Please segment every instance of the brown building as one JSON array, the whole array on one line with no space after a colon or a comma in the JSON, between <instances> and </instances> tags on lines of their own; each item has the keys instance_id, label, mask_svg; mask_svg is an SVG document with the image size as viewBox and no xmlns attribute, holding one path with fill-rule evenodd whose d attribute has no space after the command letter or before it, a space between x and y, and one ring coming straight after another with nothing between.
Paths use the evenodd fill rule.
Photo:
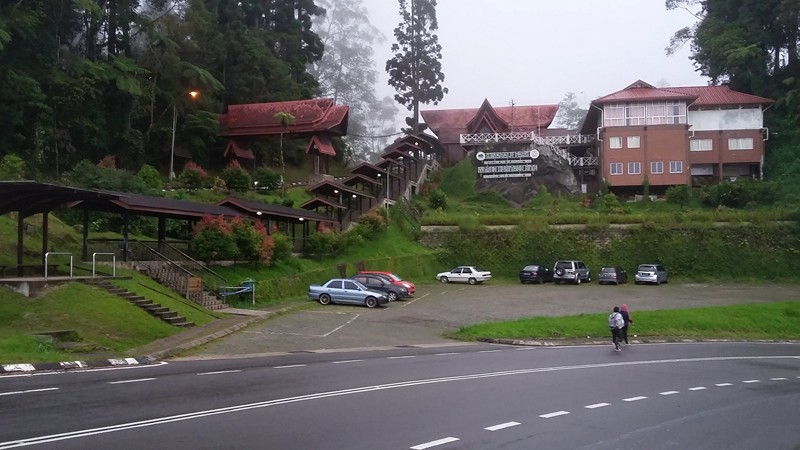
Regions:
<instances>
[{"instance_id":1,"label":"brown building","mask_svg":"<svg viewBox=\"0 0 800 450\"><path fill-rule=\"evenodd\" d=\"M657 88L640 80L621 90L593 101L582 129L584 133L597 132L598 174L615 193L639 192L646 180L654 194L674 185L695 185L743 177L761 178L768 132L763 123L763 112L774 102L768 99L731 90L726 86L678 87Z\"/></svg>"}]
</instances>

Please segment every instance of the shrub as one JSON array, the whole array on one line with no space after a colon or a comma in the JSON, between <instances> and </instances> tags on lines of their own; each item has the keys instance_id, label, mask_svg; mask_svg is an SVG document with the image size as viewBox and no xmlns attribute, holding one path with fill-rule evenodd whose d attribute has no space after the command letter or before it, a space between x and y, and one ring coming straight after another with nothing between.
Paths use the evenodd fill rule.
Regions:
<instances>
[{"instance_id":1,"label":"shrub","mask_svg":"<svg viewBox=\"0 0 800 450\"><path fill-rule=\"evenodd\" d=\"M222 172L221 177L225 182L225 184L229 190L239 192L246 192L250 189L251 181L251 177L240 165L235 159Z\"/></svg>"},{"instance_id":2,"label":"shrub","mask_svg":"<svg viewBox=\"0 0 800 450\"><path fill-rule=\"evenodd\" d=\"M163 180L160 173L152 166L144 164L136 175L136 176L142 183L150 189L157 191L161 191L163 187Z\"/></svg>"},{"instance_id":3,"label":"shrub","mask_svg":"<svg viewBox=\"0 0 800 450\"><path fill-rule=\"evenodd\" d=\"M443 190L439 188L432 190L429 196L429 205L431 209L441 209L443 210L447 208L447 196Z\"/></svg>"},{"instance_id":4,"label":"shrub","mask_svg":"<svg viewBox=\"0 0 800 450\"><path fill-rule=\"evenodd\" d=\"M254 181L258 183L257 186L259 189L272 190L276 190L282 188L282 178L280 173L265 167L261 167L255 170Z\"/></svg>"},{"instance_id":5,"label":"shrub","mask_svg":"<svg viewBox=\"0 0 800 450\"><path fill-rule=\"evenodd\" d=\"M7 154L0 162L0 180L6 180L11 181L24 179L25 175L25 169L26 169L24 160L18 156L13 154Z\"/></svg>"},{"instance_id":6,"label":"shrub","mask_svg":"<svg viewBox=\"0 0 800 450\"><path fill-rule=\"evenodd\" d=\"M377 212L373 211L363 215L359 218L359 222L355 230L360 235L366 239L371 239L378 235L381 232L387 230L387 219Z\"/></svg>"},{"instance_id":7,"label":"shrub","mask_svg":"<svg viewBox=\"0 0 800 450\"><path fill-rule=\"evenodd\" d=\"M666 202L673 204L677 204L683 208L687 207L690 203L692 199L692 194L689 186L685 185L678 185L670 187L666 190Z\"/></svg>"},{"instance_id":8,"label":"shrub","mask_svg":"<svg viewBox=\"0 0 800 450\"><path fill-rule=\"evenodd\" d=\"M281 261L285 261L290 259L292 255L292 243L288 236L282 233L273 233L271 237L273 241L273 251L271 261L274 264Z\"/></svg>"},{"instance_id":9,"label":"shrub","mask_svg":"<svg viewBox=\"0 0 800 450\"><path fill-rule=\"evenodd\" d=\"M179 180L186 188L195 190L204 187L208 177L207 172L200 166L193 162L188 162L178 177Z\"/></svg>"},{"instance_id":10,"label":"shrub","mask_svg":"<svg viewBox=\"0 0 800 450\"><path fill-rule=\"evenodd\" d=\"M345 239L343 234L332 230L326 230L310 235L307 241L306 250L307 253L320 256L333 254L342 252L345 247Z\"/></svg>"},{"instance_id":11,"label":"shrub","mask_svg":"<svg viewBox=\"0 0 800 450\"><path fill-rule=\"evenodd\" d=\"M191 243L193 252L196 258L207 262L217 260L225 260L234 258L237 251L236 243L233 236L233 231L231 225L221 216L216 217L206 216L201 219L193 229Z\"/></svg>"},{"instance_id":12,"label":"shrub","mask_svg":"<svg viewBox=\"0 0 800 450\"><path fill-rule=\"evenodd\" d=\"M597 209L602 212L611 212L622 209L622 205L614 193L609 193L601 196L597 205Z\"/></svg>"}]
</instances>

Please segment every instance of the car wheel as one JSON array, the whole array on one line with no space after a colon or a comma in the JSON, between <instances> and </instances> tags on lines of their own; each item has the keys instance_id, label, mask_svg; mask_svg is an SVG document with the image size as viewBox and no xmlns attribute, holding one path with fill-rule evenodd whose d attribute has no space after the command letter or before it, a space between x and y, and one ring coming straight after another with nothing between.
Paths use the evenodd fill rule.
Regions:
<instances>
[{"instance_id":1,"label":"car wheel","mask_svg":"<svg viewBox=\"0 0 800 450\"><path fill-rule=\"evenodd\" d=\"M576 277L575 283L576 285L580 285L581 284L581 280L580 277Z\"/></svg>"},{"instance_id":2,"label":"car wheel","mask_svg":"<svg viewBox=\"0 0 800 450\"><path fill-rule=\"evenodd\" d=\"M477 284L477 280L474 278L469 278L468 282L470 285L474 285Z\"/></svg>"},{"instance_id":3,"label":"car wheel","mask_svg":"<svg viewBox=\"0 0 800 450\"><path fill-rule=\"evenodd\" d=\"M448 283L449 281L447 277L445 276L441 277L440 277L439 281L442 283Z\"/></svg>"},{"instance_id":4,"label":"car wheel","mask_svg":"<svg viewBox=\"0 0 800 450\"><path fill-rule=\"evenodd\" d=\"M372 308L376 307L378 303L376 298L374 297L367 297L365 300L365 304L368 308Z\"/></svg>"},{"instance_id":5,"label":"car wheel","mask_svg":"<svg viewBox=\"0 0 800 450\"><path fill-rule=\"evenodd\" d=\"M388 299L391 303L391 301L395 301L398 299L398 295L397 293L393 291L389 291L387 294Z\"/></svg>"},{"instance_id":6,"label":"car wheel","mask_svg":"<svg viewBox=\"0 0 800 450\"><path fill-rule=\"evenodd\" d=\"M321 294L318 299L319 303L323 305L327 305L330 304L331 300L331 297L327 294Z\"/></svg>"}]
</instances>

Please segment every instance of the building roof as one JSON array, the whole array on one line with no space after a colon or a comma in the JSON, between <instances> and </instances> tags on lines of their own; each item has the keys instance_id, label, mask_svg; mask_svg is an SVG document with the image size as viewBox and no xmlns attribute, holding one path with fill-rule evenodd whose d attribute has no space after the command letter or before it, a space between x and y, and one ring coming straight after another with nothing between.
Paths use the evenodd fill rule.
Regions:
<instances>
[{"instance_id":1,"label":"building roof","mask_svg":"<svg viewBox=\"0 0 800 450\"><path fill-rule=\"evenodd\" d=\"M17 211L24 217L34 214L48 212L63 205L78 201L91 199L107 201L117 198L117 194L108 193L95 190L83 189L28 180L21 181L0 181L0 215Z\"/></svg>"},{"instance_id":2,"label":"building roof","mask_svg":"<svg viewBox=\"0 0 800 450\"><path fill-rule=\"evenodd\" d=\"M317 152L322 155L336 156L336 152L331 143L330 137L326 134L316 134L311 137L306 152L307 154Z\"/></svg>"},{"instance_id":3,"label":"building roof","mask_svg":"<svg viewBox=\"0 0 800 450\"><path fill-rule=\"evenodd\" d=\"M91 210L118 213L134 213L141 216L149 216L183 220L190 219L201 219L205 216L220 216L233 217L243 215L238 211L222 206L141 194L100 191L116 197L114 198L95 198L83 200L70 205L76 207L86 207Z\"/></svg>"},{"instance_id":4,"label":"building roof","mask_svg":"<svg viewBox=\"0 0 800 450\"><path fill-rule=\"evenodd\" d=\"M250 160L254 160L255 157L251 149L243 149L235 140L231 139L226 146L223 155L224 158L230 158L231 156Z\"/></svg>"},{"instance_id":5,"label":"building roof","mask_svg":"<svg viewBox=\"0 0 800 450\"><path fill-rule=\"evenodd\" d=\"M226 114L218 116L220 126L218 136L275 136L286 134L292 137L300 137L322 132L326 132L332 135L345 135L347 131L349 110L349 106L336 106L332 98L277 102L230 105ZM274 117L279 113L287 113L294 116L294 121L285 127Z\"/></svg>"},{"instance_id":6,"label":"building roof","mask_svg":"<svg viewBox=\"0 0 800 450\"><path fill-rule=\"evenodd\" d=\"M442 144L459 143L461 134L470 134L476 131L469 126L479 126L485 117L487 122L499 128L494 132L504 132L545 130L552 122L558 110L558 105L541 105L492 107L486 99L480 108L455 109L422 111L421 115L430 129L438 138Z\"/></svg>"},{"instance_id":7,"label":"building roof","mask_svg":"<svg viewBox=\"0 0 800 450\"><path fill-rule=\"evenodd\" d=\"M321 222L335 222L330 217L314 212L310 212L304 209L294 208L278 205L273 205L251 200L234 197L228 197L216 203L220 206L244 212L251 216L263 219L270 219L280 221L292 221L309 220Z\"/></svg>"},{"instance_id":8,"label":"building roof","mask_svg":"<svg viewBox=\"0 0 800 450\"><path fill-rule=\"evenodd\" d=\"M614 103L646 102L659 101L686 101L690 107L736 105L769 105L775 101L769 99L731 90L728 86L665 87L657 88L639 79L638 81L621 90L594 100L593 103L598 105Z\"/></svg>"}]
</instances>

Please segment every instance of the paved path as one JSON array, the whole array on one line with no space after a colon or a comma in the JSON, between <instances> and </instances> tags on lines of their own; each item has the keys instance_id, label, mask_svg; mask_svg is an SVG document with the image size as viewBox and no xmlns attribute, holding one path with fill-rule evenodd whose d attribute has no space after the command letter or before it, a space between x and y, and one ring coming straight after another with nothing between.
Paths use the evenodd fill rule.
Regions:
<instances>
[{"instance_id":1,"label":"paved path","mask_svg":"<svg viewBox=\"0 0 800 450\"><path fill-rule=\"evenodd\" d=\"M628 303L635 320L636 311L800 300L800 288L796 285L770 284L757 285L741 284L686 284L674 283L658 286L633 285L601 286L595 282L579 285L533 285L499 284L490 282L479 286L451 284L418 285L417 294L413 300L393 302L388 307L372 309L350 306L330 305L326 306L316 305L307 310L279 315L254 323L241 330L192 350L186 358L208 358L308 351L331 351L359 348L395 348L399 346L432 346L455 345L460 343L443 337L445 333L469 324L542 315L557 316L610 311L614 305Z\"/></svg>"}]
</instances>

